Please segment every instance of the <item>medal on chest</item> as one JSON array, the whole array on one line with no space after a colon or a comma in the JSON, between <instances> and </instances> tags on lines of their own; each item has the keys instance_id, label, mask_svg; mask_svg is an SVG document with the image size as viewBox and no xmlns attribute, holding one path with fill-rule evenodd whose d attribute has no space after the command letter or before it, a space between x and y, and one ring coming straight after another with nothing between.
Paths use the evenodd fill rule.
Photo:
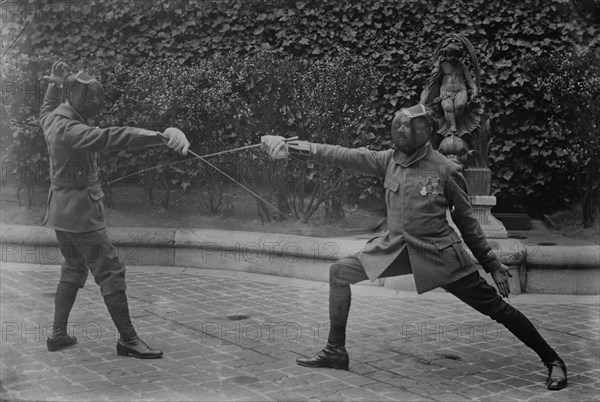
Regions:
<instances>
[{"instance_id":1,"label":"medal on chest","mask_svg":"<svg viewBox=\"0 0 600 402\"><path fill-rule=\"evenodd\" d=\"M438 195L439 178L425 177L427 178L420 178L419 183L421 188L420 191L421 196L426 196L430 195L434 197Z\"/></svg>"}]
</instances>

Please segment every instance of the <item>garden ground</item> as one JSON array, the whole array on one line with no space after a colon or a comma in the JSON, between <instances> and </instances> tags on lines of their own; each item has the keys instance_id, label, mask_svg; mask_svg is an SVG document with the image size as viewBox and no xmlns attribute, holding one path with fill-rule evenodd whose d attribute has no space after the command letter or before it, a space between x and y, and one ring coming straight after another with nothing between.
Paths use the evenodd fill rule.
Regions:
<instances>
[{"instance_id":1,"label":"garden ground","mask_svg":"<svg viewBox=\"0 0 600 402\"><path fill-rule=\"evenodd\" d=\"M148 227L212 229L266 232L323 237L341 237L372 232L380 227L384 218L384 208L383 203L368 209L356 207L345 207L346 218L341 222L323 224L323 210L320 210L305 224L293 219L282 221L263 222L258 214L257 203L240 188L230 187L225 191L225 199L233 204L233 210L225 209L218 214L209 214L203 203L201 193L194 192L184 195L176 190L171 192L171 204L165 209L159 202L164 193L154 190L154 202L150 206L146 201L146 193L142 187L129 185L119 187L113 192L114 208L107 208L108 227ZM17 186L4 184L0 189L0 203L1 223L10 224L39 225L44 213L47 194L47 186L36 186L32 206L27 208L27 188L21 191L22 206L18 204Z\"/></svg>"},{"instance_id":2,"label":"garden ground","mask_svg":"<svg viewBox=\"0 0 600 402\"><path fill-rule=\"evenodd\" d=\"M177 191L172 191L170 207L165 208L159 203L163 194L155 189L154 202L150 206L146 201L146 193L142 187L134 185L118 186L114 191L114 208L107 208L107 218L109 227L149 227L214 229L265 232L322 237L339 237L365 235L380 230L384 224L385 208L382 202L373 202L367 207L345 206L345 219L339 222L324 223L324 213L320 209L306 224L293 219L269 222L262 221L259 215L256 202L242 188L230 187L226 190L226 198L233 206L233 210L227 209L218 214L209 214L203 203L200 193L194 192L185 195ZM47 185L36 185L31 208L27 207L27 188L21 190L22 205L18 204L16 184L4 183L0 188L0 223L9 224L39 225L43 216L47 194ZM553 234L571 239L578 239L600 244L600 218L590 228L583 228L581 224L581 213L579 207L575 205L571 210L559 211L549 215L546 224L552 223L555 228L549 228Z\"/></svg>"},{"instance_id":3,"label":"garden ground","mask_svg":"<svg viewBox=\"0 0 600 402\"><path fill-rule=\"evenodd\" d=\"M350 356L350 370L312 369L295 365L296 357L312 354L323 347L328 329L327 307L328 287L321 282L254 274L179 267L142 266L128 267L128 296L134 322L141 336L166 354L161 360L142 360L118 357L115 352L115 331L92 277L78 295L68 327L78 339L78 345L53 354L46 351L45 339L60 265L4 263L0 271L3 341L0 345L1 400L122 401L240 400L351 401L594 401L598 398L600 366L599 357L598 300L596 296L518 295L510 301L528 316L569 365L569 387L559 392L548 391L544 383L546 371L535 354L494 322L444 292L432 292L421 296L411 292L397 292L377 286L357 286L353 288L353 306L350 314L347 345Z\"/></svg>"}]
</instances>

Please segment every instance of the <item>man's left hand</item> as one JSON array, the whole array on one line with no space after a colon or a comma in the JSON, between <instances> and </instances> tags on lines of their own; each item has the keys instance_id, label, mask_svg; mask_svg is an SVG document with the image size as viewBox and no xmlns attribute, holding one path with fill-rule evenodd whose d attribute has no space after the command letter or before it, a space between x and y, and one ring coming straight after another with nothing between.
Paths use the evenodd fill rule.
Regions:
<instances>
[{"instance_id":1,"label":"man's left hand","mask_svg":"<svg viewBox=\"0 0 600 402\"><path fill-rule=\"evenodd\" d=\"M500 293L503 297L508 297L510 292L509 279L513 275L509 272L509 268L505 265L501 263L501 267L491 273L493 279L497 286Z\"/></svg>"},{"instance_id":2,"label":"man's left hand","mask_svg":"<svg viewBox=\"0 0 600 402\"><path fill-rule=\"evenodd\" d=\"M43 76L43 79L55 84L60 87L61 87L67 75L67 64L61 61L57 61L53 63L51 70L51 74Z\"/></svg>"}]
</instances>

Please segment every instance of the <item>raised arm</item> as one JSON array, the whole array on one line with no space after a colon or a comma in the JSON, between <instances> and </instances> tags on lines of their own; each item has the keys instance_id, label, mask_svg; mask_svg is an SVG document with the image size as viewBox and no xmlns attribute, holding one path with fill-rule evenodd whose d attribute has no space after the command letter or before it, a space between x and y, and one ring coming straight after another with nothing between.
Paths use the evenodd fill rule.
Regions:
<instances>
[{"instance_id":1,"label":"raised arm","mask_svg":"<svg viewBox=\"0 0 600 402\"><path fill-rule=\"evenodd\" d=\"M62 94L62 87L58 87L55 83L50 83L47 88L43 102L40 111L40 119L42 119L47 115L53 111L59 106Z\"/></svg>"},{"instance_id":2,"label":"raised arm","mask_svg":"<svg viewBox=\"0 0 600 402\"><path fill-rule=\"evenodd\" d=\"M55 109L61 103L62 93L62 86L66 73L67 65L63 62L58 61L53 64L50 76L44 76L43 79L49 83L40 112L40 119L42 118Z\"/></svg>"}]
</instances>

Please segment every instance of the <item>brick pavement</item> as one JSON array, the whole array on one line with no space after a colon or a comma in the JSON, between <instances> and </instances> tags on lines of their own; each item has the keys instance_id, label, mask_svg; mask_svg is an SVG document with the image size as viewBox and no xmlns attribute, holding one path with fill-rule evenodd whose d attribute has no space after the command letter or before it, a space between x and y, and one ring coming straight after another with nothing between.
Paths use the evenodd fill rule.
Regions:
<instances>
[{"instance_id":1,"label":"brick pavement","mask_svg":"<svg viewBox=\"0 0 600 402\"><path fill-rule=\"evenodd\" d=\"M116 356L116 333L95 283L90 279L79 295L71 314L70 331L78 337L79 345L53 354L45 350L45 334L53 314L53 298L59 271L57 266L6 263L0 268L2 340L0 349L1 399L14 400L315 400L329 401L354 400L512 401L533 400L597 400L600 393L599 307L596 298L582 303L558 296L555 302L537 303L535 297L513 298L513 303L526 314L567 362L570 376L567 390L548 392L544 385L546 371L534 354L500 326L444 293L408 295L373 286L355 286L348 331L348 349L351 359L350 371L297 367L295 357L317 352L324 344L327 333L327 284L251 274L166 267L128 267L129 298L132 318L144 340L166 352L162 360L143 360Z\"/></svg>"}]
</instances>

